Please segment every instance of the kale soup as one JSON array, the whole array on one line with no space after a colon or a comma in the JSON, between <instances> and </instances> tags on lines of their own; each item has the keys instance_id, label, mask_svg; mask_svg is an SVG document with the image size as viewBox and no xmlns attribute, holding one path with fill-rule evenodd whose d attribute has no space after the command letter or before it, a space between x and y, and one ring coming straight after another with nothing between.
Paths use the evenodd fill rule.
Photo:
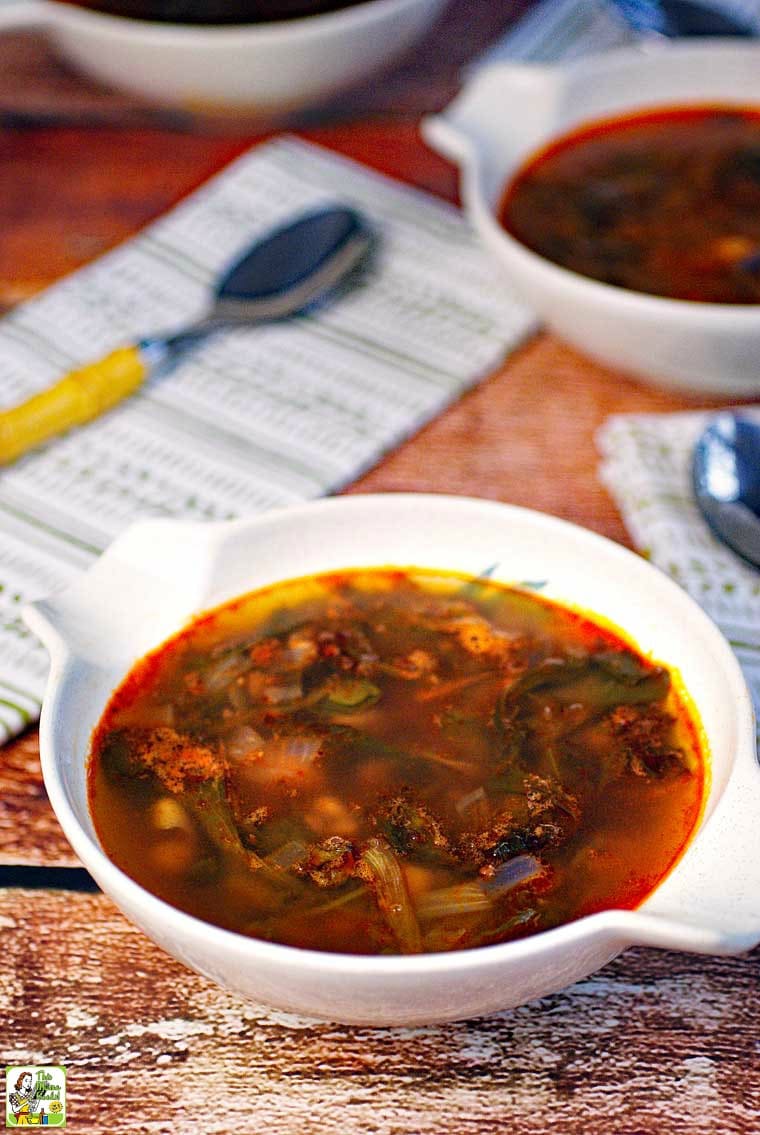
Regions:
<instances>
[{"instance_id":1,"label":"kale soup","mask_svg":"<svg viewBox=\"0 0 760 1135\"><path fill-rule=\"evenodd\" d=\"M93 738L89 767L90 808L101 844L115 863L152 893L201 919L260 939L318 950L359 954L408 954L478 947L525 936L608 907L635 908L668 872L687 845L700 814L706 779L702 734L676 677L600 620L545 600L537 590L429 570L389 568L331 573L278 584L204 614L138 664L112 697Z\"/></svg>"},{"instance_id":2,"label":"kale soup","mask_svg":"<svg viewBox=\"0 0 760 1135\"><path fill-rule=\"evenodd\" d=\"M688 106L653 110L592 123L553 141L519 170L507 187L498 214L505 229L520 242L549 260L585 276L620 287L664 297L713 303L752 304L760 303L760 110L726 106Z\"/></svg>"}]
</instances>

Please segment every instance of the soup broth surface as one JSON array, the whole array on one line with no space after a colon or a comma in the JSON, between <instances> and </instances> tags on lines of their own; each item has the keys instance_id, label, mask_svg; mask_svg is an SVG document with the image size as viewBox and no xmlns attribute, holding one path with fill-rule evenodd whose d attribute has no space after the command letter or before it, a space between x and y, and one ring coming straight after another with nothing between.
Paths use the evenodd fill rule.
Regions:
<instances>
[{"instance_id":1,"label":"soup broth surface","mask_svg":"<svg viewBox=\"0 0 760 1135\"><path fill-rule=\"evenodd\" d=\"M603 908L637 906L678 859L700 815L705 775L698 729L668 670L642 656L612 630L523 588L423 570L375 569L327 574L277 585L207 613L142 661L115 693L93 738L89 769L90 804L100 841L115 863L154 894L198 917L244 934L295 946L349 953L416 953L486 945L533 933Z\"/></svg>"},{"instance_id":2,"label":"soup broth surface","mask_svg":"<svg viewBox=\"0 0 760 1135\"><path fill-rule=\"evenodd\" d=\"M605 283L670 298L721 303L752 304L760 302L760 110L709 106L657 110L591 124L555 141L526 164L508 186L499 212L506 231L532 250L562 266Z\"/></svg>"}]
</instances>

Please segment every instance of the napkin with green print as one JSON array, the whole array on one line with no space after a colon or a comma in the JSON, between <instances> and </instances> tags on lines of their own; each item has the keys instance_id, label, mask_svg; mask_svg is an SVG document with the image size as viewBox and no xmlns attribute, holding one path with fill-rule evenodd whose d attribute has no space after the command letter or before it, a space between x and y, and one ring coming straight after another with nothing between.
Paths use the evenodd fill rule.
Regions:
<instances>
[{"instance_id":1,"label":"napkin with green print","mask_svg":"<svg viewBox=\"0 0 760 1135\"><path fill-rule=\"evenodd\" d=\"M691 484L691 459L697 438L711 417L709 411L670 414L618 415L607 419L596 439L603 458L600 475L619 507L628 529L638 549L688 591L716 623L734 648L753 696L756 714L760 720L760 571L751 567L713 536L694 500ZM742 413L760 418L760 412L743 408Z\"/></svg>"}]
</instances>

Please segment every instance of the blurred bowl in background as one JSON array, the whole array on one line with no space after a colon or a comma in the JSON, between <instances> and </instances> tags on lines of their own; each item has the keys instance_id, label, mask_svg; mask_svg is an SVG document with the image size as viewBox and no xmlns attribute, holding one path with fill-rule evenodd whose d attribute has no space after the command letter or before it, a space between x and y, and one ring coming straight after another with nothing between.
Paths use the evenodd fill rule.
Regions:
<instances>
[{"instance_id":1,"label":"blurred bowl in background","mask_svg":"<svg viewBox=\"0 0 760 1135\"><path fill-rule=\"evenodd\" d=\"M463 204L482 240L505 269L513 290L561 337L594 358L655 385L695 395L747 397L760 394L760 304L719 303L667 298L595 280L552 262L517 240L500 223L499 212L505 188L530 158L552 142L596 121L614 119L649 109L704 105L760 108L760 41L718 39L662 43L654 49L626 48L553 66L499 63L478 71L444 113L424 120L422 133L432 146L460 166Z\"/></svg>"},{"instance_id":2,"label":"blurred bowl in background","mask_svg":"<svg viewBox=\"0 0 760 1135\"><path fill-rule=\"evenodd\" d=\"M46 30L60 54L94 79L151 100L199 110L238 108L262 117L286 114L328 98L385 68L429 28L447 0L366 0L343 8L295 18L254 23L210 25L175 23L116 15L56 0L23 0L0 7L0 28L38 27Z\"/></svg>"}]
</instances>

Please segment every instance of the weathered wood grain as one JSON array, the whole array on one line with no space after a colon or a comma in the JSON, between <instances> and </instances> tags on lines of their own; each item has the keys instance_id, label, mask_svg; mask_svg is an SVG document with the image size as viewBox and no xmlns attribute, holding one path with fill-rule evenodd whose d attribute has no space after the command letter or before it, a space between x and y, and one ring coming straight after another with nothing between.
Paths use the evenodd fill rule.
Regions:
<instances>
[{"instance_id":1,"label":"weathered wood grain","mask_svg":"<svg viewBox=\"0 0 760 1135\"><path fill-rule=\"evenodd\" d=\"M36 730L31 730L17 741L0 749L0 865L21 864L55 865L64 866L77 864L78 860L62 832L48 801L42 780L39 762L39 748Z\"/></svg>"},{"instance_id":2,"label":"weathered wood grain","mask_svg":"<svg viewBox=\"0 0 760 1135\"><path fill-rule=\"evenodd\" d=\"M515 354L501 371L465 396L460 402L425 428L412 442L395 451L351 488L353 492L414 490L476 495L538 509L583 525L630 547L630 540L616 507L597 475L599 460L594 438L600 426L610 413L676 411L688 405L684 399L642 384L588 361L549 335L541 334Z\"/></svg>"},{"instance_id":3,"label":"weathered wood grain","mask_svg":"<svg viewBox=\"0 0 760 1135\"><path fill-rule=\"evenodd\" d=\"M581 1132L592 1135L756 1133L760 1110L759 1003L760 954L721 960L642 950L629 951L597 974L569 989L524 1007L487 1018L428 1028L371 1030L311 1021L244 1002L180 966L132 928L103 896L0 892L0 936L4 959L0 974L0 1050L8 1062L54 1062L68 1066L70 1128L93 1132L255 1132L263 1122L271 1133L479 1135L483 1132Z\"/></svg>"},{"instance_id":4,"label":"weathered wood grain","mask_svg":"<svg viewBox=\"0 0 760 1135\"><path fill-rule=\"evenodd\" d=\"M120 243L188 193L239 152L243 144L229 139L198 138L178 133L169 137L153 130L58 128L3 129L0 125L0 193L0 216L3 238L0 242L0 305L7 308L26 299L64 275Z\"/></svg>"}]
</instances>

